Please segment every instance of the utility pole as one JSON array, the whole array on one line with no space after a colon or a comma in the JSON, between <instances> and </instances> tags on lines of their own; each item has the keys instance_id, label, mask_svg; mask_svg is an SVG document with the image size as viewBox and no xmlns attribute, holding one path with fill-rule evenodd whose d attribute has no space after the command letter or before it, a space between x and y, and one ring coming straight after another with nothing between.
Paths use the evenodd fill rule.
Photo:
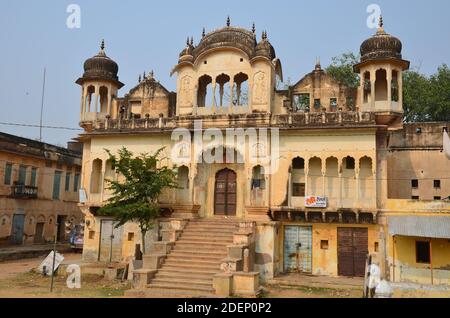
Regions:
<instances>
[{"instance_id":1,"label":"utility pole","mask_svg":"<svg viewBox=\"0 0 450 318\"><path fill-rule=\"evenodd\" d=\"M56 220L55 225L56 223L54 239L53 256L52 268L51 277L51 283L50 292L53 292L54 278L55 265L56 253L57 235L58 226L58 222Z\"/></svg>"},{"instance_id":2,"label":"utility pole","mask_svg":"<svg viewBox=\"0 0 450 318\"><path fill-rule=\"evenodd\" d=\"M40 120L40 124L39 126L40 130L39 141L43 142L42 141L42 125L43 115L44 99L45 91L46 73L46 69L44 66L43 81L42 94L41 103Z\"/></svg>"}]
</instances>

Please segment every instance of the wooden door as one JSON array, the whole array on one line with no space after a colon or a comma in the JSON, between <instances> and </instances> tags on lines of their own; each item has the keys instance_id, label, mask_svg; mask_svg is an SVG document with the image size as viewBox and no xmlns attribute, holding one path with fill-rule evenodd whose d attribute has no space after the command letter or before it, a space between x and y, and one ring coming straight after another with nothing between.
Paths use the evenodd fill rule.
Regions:
<instances>
[{"instance_id":1,"label":"wooden door","mask_svg":"<svg viewBox=\"0 0 450 318\"><path fill-rule=\"evenodd\" d=\"M120 262L122 259L122 241L123 227L121 226L118 228L115 227L116 223L112 220L101 220L100 231L100 241L98 261L103 262Z\"/></svg>"},{"instance_id":2,"label":"wooden door","mask_svg":"<svg viewBox=\"0 0 450 318\"><path fill-rule=\"evenodd\" d=\"M368 251L368 228L338 228L338 275L343 276L364 276L365 272L365 263Z\"/></svg>"},{"instance_id":3,"label":"wooden door","mask_svg":"<svg viewBox=\"0 0 450 318\"><path fill-rule=\"evenodd\" d=\"M12 227L11 231L11 235L10 239L12 244L16 244L19 245L23 243L24 227L24 225L25 215L21 214L14 214L13 217Z\"/></svg>"},{"instance_id":4,"label":"wooden door","mask_svg":"<svg viewBox=\"0 0 450 318\"><path fill-rule=\"evenodd\" d=\"M219 215L227 215L232 216L236 215L236 174L233 170L225 169L220 171L216 174L215 187L214 199L215 205L214 210L214 214Z\"/></svg>"},{"instance_id":5,"label":"wooden door","mask_svg":"<svg viewBox=\"0 0 450 318\"><path fill-rule=\"evenodd\" d=\"M34 243L42 243L44 242L43 238L44 224L45 223L40 222L36 223L36 229L34 237Z\"/></svg>"}]
</instances>

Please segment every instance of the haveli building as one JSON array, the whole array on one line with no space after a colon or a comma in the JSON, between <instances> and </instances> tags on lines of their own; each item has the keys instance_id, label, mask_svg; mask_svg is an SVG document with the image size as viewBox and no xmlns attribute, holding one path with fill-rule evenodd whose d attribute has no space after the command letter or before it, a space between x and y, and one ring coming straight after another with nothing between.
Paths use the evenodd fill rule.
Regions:
<instances>
[{"instance_id":1,"label":"haveli building","mask_svg":"<svg viewBox=\"0 0 450 318\"><path fill-rule=\"evenodd\" d=\"M363 42L360 49L361 60L353 69L361 78L358 89L351 89L333 79L317 63L313 71L287 89L277 90L276 82L283 79L282 66L266 33L258 40L255 31L232 26L229 19L225 27L203 34L198 45L189 38L172 71L177 77L176 93L168 90L149 73L121 98L117 93L123 85L118 78L118 64L106 56L103 43L99 53L85 62L83 76L76 81L81 86L80 125L86 131L78 137L84 143L82 181L88 199L79 206L87 218L84 258L91 261L123 261L132 256L140 240L137 226L132 224L114 230L112 220L96 212L110 194L104 179L117 178L104 149L115 152L124 146L135 153L153 152L164 146L169 159L176 153L186 160L184 164L177 163L180 189L169 191L160 199L167 211L144 259L149 290L180 289L208 293L218 289L216 276L224 272L229 276L271 278L282 272L291 271L334 276L363 276L368 253L377 259L385 276L390 280L448 284L450 280L450 204L443 199L449 196L450 184L449 160L443 151L442 137L444 128L448 131L449 123L403 124L402 73L409 68L409 62L402 58L402 42L386 33L381 22L376 34ZM257 129L259 136L265 127L268 137L262 141L245 138L245 147L223 146L224 162L198 161L207 154L216 156L217 144L210 142L199 151L195 147L195 133L206 132L209 127L223 132L230 128ZM248 159L252 153L257 159L273 155L276 140L278 169L273 173L265 160L255 163ZM190 140L178 149L171 135L177 127L189 132ZM245 288L237 280L235 290L243 292ZM166 163L172 166L176 163L170 159Z\"/></svg>"},{"instance_id":2,"label":"haveli building","mask_svg":"<svg viewBox=\"0 0 450 318\"><path fill-rule=\"evenodd\" d=\"M33 140L4 133L0 133L0 245L40 244L54 241L55 233L59 242L64 242L68 239L66 231L66 223L79 224L83 219L83 215L77 206L81 172L82 147L77 143L73 142L68 143L68 149Z\"/></svg>"}]
</instances>

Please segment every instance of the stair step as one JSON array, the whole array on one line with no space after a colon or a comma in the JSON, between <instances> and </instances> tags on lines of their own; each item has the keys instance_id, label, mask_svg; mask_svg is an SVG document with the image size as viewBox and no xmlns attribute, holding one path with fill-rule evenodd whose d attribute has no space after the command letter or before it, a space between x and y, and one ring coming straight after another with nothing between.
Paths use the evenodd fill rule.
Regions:
<instances>
[{"instance_id":1,"label":"stair step","mask_svg":"<svg viewBox=\"0 0 450 318\"><path fill-rule=\"evenodd\" d=\"M195 270L185 271L187 270L182 268L168 269L164 269L162 268L158 270L157 275L159 275L167 277L181 277L179 278L186 277L186 275L188 275L193 278L198 278L202 279L211 278L216 274L220 272L221 271Z\"/></svg>"},{"instance_id":2,"label":"stair step","mask_svg":"<svg viewBox=\"0 0 450 318\"><path fill-rule=\"evenodd\" d=\"M220 269L218 265L218 267L213 269L209 268L201 267L194 267L178 266L166 265L161 268L158 272L163 271L174 271L186 273L199 274L203 274L214 275L220 272Z\"/></svg>"},{"instance_id":3,"label":"stair step","mask_svg":"<svg viewBox=\"0 0 450 318\"><path fill-rule=\"evenodd\" d=\"M168 260L173 258L174 259L181 260L179 259L186 260L186 261L189 260L195 261L194 260L202 261L219 262L227 256L226 254L222 256L214 256L216 257L208 256L200 256L192 254L184 255L185 254L179 255L181 254L176 254L170 253L167 259Z\"/></svg>"},{"instance_id":4,"label":"stair step","mask_svg":"<svg viewBox=\"0 0 450 318\"><path fill-rule=\"evenodd\" d=\"M200 241L193 240L187 239L183 239L185 240L180 240L175 242L175 245L186 245L203 246L208 246L217 247L215 246L222 247L226 247L227 243L218 242Z\"/></svg>"},{"instance_id":5,"label":"stair step","mask_svg":"<svg viewBox=\"0 0 450 318\"><path fill-rule=\"evenodd\" d=\"M189 236L201 236L207 238L211 237L230 238L232 239L234 233L225 233L221 232L219 233L211 231L198 231L184 230L182 234L182 236L186 237Z\"/></svg>"},{"instance_id":6,"label":"stair step","mask_svg":"<svg viewBox=\"0 0 450 318\"><path fill-rule=\"evenodd\" d=\"M183 290L189 291L196 292L200 291L213 293L214 289L210 286L196 286L186 285L186 286L179 284L166 282L164 283L150 283L147 287L147 288L154 289L169 289L170 291Z\"/></svg>"},{"instance_id":7,"label":"stair step","mask_svg":"<svg viewBox=\"0 0 450 318\"><path fill-rule=\"evenodd\" d=\"M215 266L220 265L220 261L201 260L197 259L192 259L190 260L178 257L169 257L165 260L164 264L168 265L175 264L184 264L189 265L187 264L197 265L201 266L202 264L208 266L208 265Z\"/></svg>"},{"instance_id":8,"label":"stair step","mask_svg":"<svg viewBox=\"0 0 450 318\"><path fill-rule=\"evenodd\" d=\"M230 244L228 243L233 243L233 238L231 237L209 237L198 235L187 235L187 236L183 234L180 238L179 242L187 241L191 241L206 242L211 243L215 242L222 243L220 242L225 243Z\"/></svg>"},{"instance_id":9,"label":"stair step","mask_svg":"<svg viewBox=\"0 0 450 318\"><path fill-rule=\"evenodd\" d=\"M188 284L194 286L205 286L212 287L212 278L207 280L205 279L200 279L184 277L185 278L175 277L160 277L156 276L155 278L151 280L151 284L160 283L172 283L185 285Z\"/></svg>"},{"instance_id":10,"label":"stair step","mask_svg":"<svg viewBox=\"0 0 450 318\"><path fill-rule=\"evenodd\" d=\"M192 273L172 271L159 270L155 276L155 278L183 279L187 277L187 276L192 279L197 280L208 281L212 281L213 277L216 274L206 274Z\"/></svg>"},{"instance_id":11,"label":"stair step","mask_svg":"<svg viewBox=\"0 0 450 318\"><path fill-rule=\"evenodd\" d=\"M216 270L220 270L220 264L210 265L212 264L206 265L208 264L189 264L171 263L165 264L163 266L164 268L169 269L174 268L178 268L190 270L203 270L201 269L214 271Z\"/></svg>"}]
</instances>

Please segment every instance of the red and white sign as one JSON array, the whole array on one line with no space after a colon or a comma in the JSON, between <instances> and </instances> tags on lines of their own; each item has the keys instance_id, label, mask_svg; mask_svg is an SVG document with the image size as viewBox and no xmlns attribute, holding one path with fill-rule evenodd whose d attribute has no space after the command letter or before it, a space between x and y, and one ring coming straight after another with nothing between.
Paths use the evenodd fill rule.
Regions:
<instances>
[{"instance_id":1,"label":"red and white sign","mask_svg":"<svg viewBox=\"0 0 450 318\"><path fill-rule=\"evenodd\" d=\"M306 197L305 198L305 207L320 208L326 208L327 206L327 199L326 197L312 196L308 196Z\"/></svg>"}]
</instances>

